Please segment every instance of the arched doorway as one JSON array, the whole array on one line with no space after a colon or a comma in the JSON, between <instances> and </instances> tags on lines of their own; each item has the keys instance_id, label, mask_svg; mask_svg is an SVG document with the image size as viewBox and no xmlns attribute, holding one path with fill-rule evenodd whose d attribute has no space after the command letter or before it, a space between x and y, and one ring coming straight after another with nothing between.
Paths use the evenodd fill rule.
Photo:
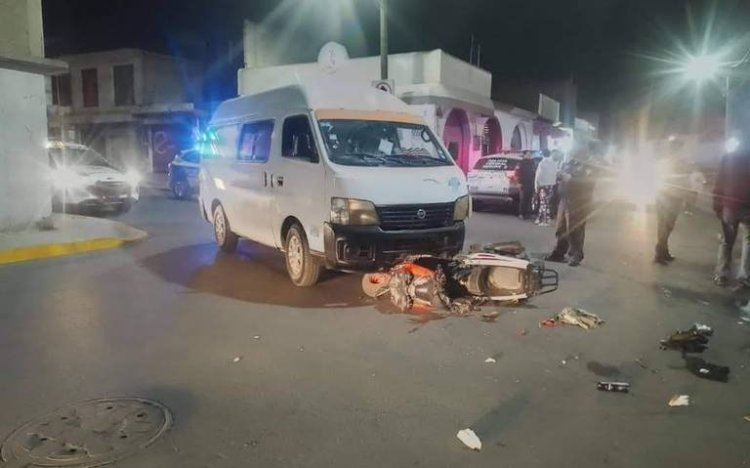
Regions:
<instances>
[{"instance_id":1,"label":"arched doorway","mask_svg":"<svg viewBox=\"0 0 750 468\"><path fill-rule=\"evenodd\" d=\"M495 117L488 119L484 126L482 136L483 139L482 144L482 155L495 154L499 153L502 149L502 133L500 125L497 119Z\"/></svg>"},{"instance_id":2,"label":"arched doorway","mask_svg":"<svg viewBox=\"0 0 750 468\"><path fill-rule=\"evenodd\" d=\"M468 172L470 135L468 117L465 111L460 109L453 109L446 120L443 136L444 143L454 159L464 172Z\"/></svg>"},{"instance_id":3,"label":"arched doorway","mask_svg":"<svg viewBox=\"0 0 750 468\"><path fill-rule=\"evenodd\" d=\"M512 150L521 150L523 147L523 139L521 130L520 125L516 125L513 131L510 146Z\"/></svg>"}]
</instances>

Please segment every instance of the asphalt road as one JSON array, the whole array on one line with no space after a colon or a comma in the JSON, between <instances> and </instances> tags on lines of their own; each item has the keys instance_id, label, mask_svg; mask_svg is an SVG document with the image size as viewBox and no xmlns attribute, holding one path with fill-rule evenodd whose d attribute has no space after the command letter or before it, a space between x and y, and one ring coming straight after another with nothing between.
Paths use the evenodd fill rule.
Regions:
<instances>
[{"instance_id":1,"label":"asphalt road","mask_svg":"<svg viewBox=\"0 0 750 468\"><path fill-rule=\"evenodd\" d=\"M300 290L288 284L280 255L243 241L238 255L220 255L212 242L210 226L201 221L194 203L148 196L121 219L151 233L143 243L121 250L0 267L0 434L7 434L26 421L71 403L107 396L135 396L159 400L174 412L174 427L158 442L113 465L119 467L451 467L665 467L745 466L750 457L750 383L750 325L739 325L732 294L711 284L717 225L707 214L680 218L671 249L679 259L667 268L651 264L654 216L609 205L588 226L585 264L576 269L561 265L561 289L521 307L503 307L494 323L478 317L433 319L391 313L387 306L362 299L357 276L331 275L316 289ZM688 328L694 321L711 325L716 331L704 359L732 367L729 384L700 379L688 372L678 352L659 350L658 341L677 328ZM477 213L468 224L470 242L521 238L532 252L548 251L553 239L552 228L540 228L503 213ZM539 329L537 323L567 306L582 307L601 316L607 324L590 332L574 327ZM470 452L456 438L457 430L471 426L485 444L481 452ZM625 380L633 386L629 395L596 391L598 380ZM691 407L670 409L666 403L675 394L690 394Z\"/></svg>"}]
</instances>

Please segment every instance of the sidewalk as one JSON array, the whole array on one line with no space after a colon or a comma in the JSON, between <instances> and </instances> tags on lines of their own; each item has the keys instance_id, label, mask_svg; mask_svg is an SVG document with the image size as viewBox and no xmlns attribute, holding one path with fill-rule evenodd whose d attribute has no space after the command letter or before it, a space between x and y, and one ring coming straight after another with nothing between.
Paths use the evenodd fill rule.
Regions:
<instances>
[{"instance_id":1,"label":"sidewalk","mask_svg":"<svg viewBox=\"0 0 750 468\"><path fill-rule=\"evenodd\" d=\"M146 237L147 233L123 223L103 218L96 218L74 215L52 214L54 230L42 230L35 228L21 231L5 232L0 232L0 265L47 258L121 247L126 244L138 241Z\"/></svg>"}]
</instances>

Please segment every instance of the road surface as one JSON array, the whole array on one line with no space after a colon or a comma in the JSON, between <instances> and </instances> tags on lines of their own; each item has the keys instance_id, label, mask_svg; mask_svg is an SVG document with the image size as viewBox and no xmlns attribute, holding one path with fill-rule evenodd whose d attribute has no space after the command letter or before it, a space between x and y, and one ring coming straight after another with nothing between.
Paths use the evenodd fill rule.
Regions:
<instances>
[{"instance_id":1,"label":"road surface","mask_svg":"<svg viewBox=\"0 0 750 468\"><path fill-rule=\"evenodd\" d=\"M114 465L122 468L257 467L665 467L745 466L750 458L750 384L750 325L739 325L733 296L711 284L718 225L708 214L680 218L673 240L674 265L665 268L651 264L655 215L612 206L605 207L588 226L585 263L576 269L560 265L561 289L521 307L503 307L497 321L485 322L478 316L433 320L393 313L389 306L362 299L358 277L333 273L316 289L297 290L287 281L280 255L243 241L238 255L221 255L213 244L210 226L201 220L195 204L150 195L121 219L151 234L145 242L122 250L0 267L0 376L0 434L8 434L26 421L77 401L110 396L134 396L158 400L173 410L174 426L161 440ZM729 384L702 380L687 371L678 352L659 350L658 341L677 328L686 328L696 321L711 325L716 331L704 359L732 367ZM550 250L554 232L501 213L477 213L469 222L469 242L522 239L532 253ZM593 332L571 327L538 329L538 321L555 315L565 306L582 307L601 316L607 323ZM470 426L484 442L482 452L470 452L458 440L455 433ZM596 391L598 380L623 380L633 385L630 395ZM691 407L670 409L666 403L675 394L691 395Z\"/></svg>"}]
</instances>

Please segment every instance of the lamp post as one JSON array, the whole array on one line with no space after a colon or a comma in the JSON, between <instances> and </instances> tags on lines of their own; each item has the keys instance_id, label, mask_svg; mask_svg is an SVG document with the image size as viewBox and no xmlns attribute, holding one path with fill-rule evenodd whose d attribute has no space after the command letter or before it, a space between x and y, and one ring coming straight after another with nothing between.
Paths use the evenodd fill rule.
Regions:
<instances>
[{"instance_id":1,"label":"lamp post","mask_svg":"<svg viewBox=\"0 0 750 468\"><path fill-rule=\"evenodd\" d=\"M388 0L380 0L380 57L381 79L386 81L388 78L388 29L387 25L388 5Z\"/></svg>"},{"instance_id":2,"label":"lamp post","mask_svg":"<svg viewBox=\"0 0 750 468\"><path fill-rule=\"evenodd\" d=\"M707 81L712 81L719 77L723 78L723 85L721 91L724 101L724 116L725 120L724 125L726 148L728 152L732 152L736 150L739 142L734 138L730 138L730 71L722 61L718 55L704 54L688 57L681 69L684 78L699 85Z\"/></svg>"}]
</instances>

